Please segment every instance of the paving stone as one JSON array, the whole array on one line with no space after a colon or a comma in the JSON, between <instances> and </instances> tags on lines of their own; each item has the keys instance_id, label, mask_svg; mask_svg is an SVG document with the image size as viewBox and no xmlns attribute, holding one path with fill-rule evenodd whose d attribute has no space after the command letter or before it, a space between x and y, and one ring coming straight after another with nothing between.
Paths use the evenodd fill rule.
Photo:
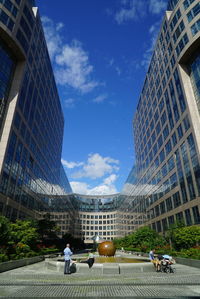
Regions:
<instances>
[{"instance_id":1,"label":"paving stone","mask_svg":"<svg viewBox=\"0 0 200 299\"><path fill-rule=\"evenodd\" d=\"M90 298L135 298L147 298L152 297L156 298L195 297L200 297L200 280L199 269L176 264L176 273L172 274L160 273L155 272L153 266L150 272L135 272L116 274L109 274L110 268L107 268L108 272L104 274L93 271L88 271L85 273L75 273L71 275L65 275L61 272L56 272L45 267L45 262L39 263L5 272L0 274L0 297L30 298L43 297L47 297Z\"/></svg>"}]
</instances>

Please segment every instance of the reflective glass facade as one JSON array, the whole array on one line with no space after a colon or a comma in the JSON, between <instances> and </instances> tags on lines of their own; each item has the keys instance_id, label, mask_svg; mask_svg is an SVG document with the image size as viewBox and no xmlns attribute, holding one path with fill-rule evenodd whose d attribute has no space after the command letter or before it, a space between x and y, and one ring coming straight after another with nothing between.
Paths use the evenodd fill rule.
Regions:
<instances>
[{"instance_id":1,"label":"reflective glass facade","mask_svg":"<svg viewBox=\"0 0 200 299\"><path fill-rule=\"evenodd\" d=\"M39 215L40 212L48 211L59 207L62 200L60 196L66 196L64 201L67 206L73 207L67 195L73 193L61 163L62 141L63 135L64 119L52 69L41 23L37 10L33 10L34 1L22 0L16 2L17 7L10 1L2 0L2 9L13 21L16 17L15 31L5 38L5 41L0 43L1 83L1 117L6 117L6 103L9 92L12 101L12 87L16 89L16 82L11 82L15 65L16 67L16 73L23 66L23 74L17 92L16 104L12 109L12 116L10 110L8 110L9 125L8 139L1 169L0 183L1 201L1 211L7 216L12 219L21 218ZM15 54L14 49L7 50L4 45L10 37L17 48L25 58L19 59ZM9 23L1 22L9 28ZM9 202L5 202L5 198L9 198ZM20 9L21 14L17 13Z\"/></svg>"},{"instance_id":2,"label":"reflective glass facade","mask_svg":"<svg viewBox=\"0 0 200 299\"><path fill-rule=\"evenodd\" d=\"M196 22L198 11L199 1L183 1L169 1L168 9L172 11L164 18L146 77L133 122L135 143L136 163L125 184L122 193L125 199L121 208L124 212L127 208L134 213L136 227L146 224L159 232L163 232L172 224L180 221L189 225L198 223L198 216L195 216L195 211L199 212L200 204L199 200L200 194L200 157L199 152L200 146L199 131L198 127L200 123L198 110L199 106L199 55L192 43L196 43L198 50L200 37L199 33L191 34L190 22ZM192 19L188 20L189 12L195 12ZM179 63L182 58L183 64Z\"/></svg>"},{"instance_id":3,"label":"reflective glass facade","mask_svg":"<svg viewBox=\"0 0 200 299\"><path fill-rule=\"evenodd\" d=\"M15 61L12 55L3 42L3 41L0 40L0 66L1 64L0 73L0 138L1 136L1 132L6 111L8 103L7 104L8 98L8 94L10 86L12 82L13 74L15 66Z\"/></svg>"},{"instance_id":4,"label":"reflective glass facade","mask_svg":"<svg viewBox=\"0 0 200 299\"><path fill-rule=\"evenodd\" d=\"M193 89L195 96L199 111L200 113L200 55L198 55L190 65L190 73Z\"/></svg>"}]
</instances>

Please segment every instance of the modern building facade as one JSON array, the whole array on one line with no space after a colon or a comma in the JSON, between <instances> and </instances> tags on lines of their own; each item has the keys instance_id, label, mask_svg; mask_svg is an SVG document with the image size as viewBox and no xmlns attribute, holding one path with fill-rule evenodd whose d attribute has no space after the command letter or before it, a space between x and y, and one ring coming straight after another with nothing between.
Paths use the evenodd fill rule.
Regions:
<instances>
[{"instance_id":1,"label":"modern building facade","mask_svg":"<svg viewBox=\"0 0 200 299\"><path fill-rule=\"evenodd\" d=\"M200 56L200 0L170 0L164 17L138 104L133 123L136 162L127 180L121 193L107 196L87 196L73 193L61 163L61 159L64 119L46 44L38 10L33 0L0 0L0 163L0 212L11 219L39 218L48 212L53 220L60 226L60 236L69 233L78 238L84 239L86 243L92 243L95 235L103 239L111 240L128 234L143 225L149 225L161 234L171 225L182 220L186 225L200 224Z\"/></svg>"},{"instance_id":2,"label":"modern building facade","mask_svg":"<svg viewBox=\"0 0 200 299\"><path fill-rule=\"evenodd\" d=\"M171 0L168 4L168 10L164 17L146 77L133 122L136 159L136 165L130 174L122 192L126 198L121 210L129 209L135 213L135 227L146 224L159 232L164 232L169 226L177 222L183 222L187 225L200 224L200 105L200 0Z\"/></svg>"},{"instance_id":3,"label":"modern building facade","mask_svg":"<svg viewBox=\"0 0 200 299\"><path fill-rule=\"evenodd\" d=\"M40 212L47 211L51 208L54 196L59 195L67 195L73 193L61 164L61 157L64 119L51 65L38 10L34 5L34 1L26 0L0 0L0 7L0 123L0 211L5 215L11 219L31 217L39 217ZM69 200L68 205L72 205Z\"/></svg>"}]
</instances>

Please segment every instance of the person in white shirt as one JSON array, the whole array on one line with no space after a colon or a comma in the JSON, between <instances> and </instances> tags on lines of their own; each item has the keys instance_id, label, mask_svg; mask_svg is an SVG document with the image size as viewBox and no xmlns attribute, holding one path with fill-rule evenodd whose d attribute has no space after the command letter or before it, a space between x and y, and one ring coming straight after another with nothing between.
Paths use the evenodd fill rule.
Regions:
<instances>
[{"instance_id":1,"label":"person in white shirt","mask_svg":"<svg viewBox=\"0 0 200 299\"><path fill-rule=\"evenodd\" d=\"M70 267L71 255L73 254L71 250L70 249L70 244L67 244L65 249L64 250L64 255L65 263L64 270L64 274L71 274L70 271Z\"/></svg>"}]
</instances>

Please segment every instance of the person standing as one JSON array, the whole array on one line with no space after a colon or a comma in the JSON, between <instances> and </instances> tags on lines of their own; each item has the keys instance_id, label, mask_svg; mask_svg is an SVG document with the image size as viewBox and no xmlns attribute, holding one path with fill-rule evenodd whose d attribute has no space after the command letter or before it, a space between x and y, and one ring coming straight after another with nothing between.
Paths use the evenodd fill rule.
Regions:
<instances>
[{"instance_id":1,"label":"person standing","mask_svg":"<svg viewBox=\"0 0 200 299\"><path fill-rule=\"evenodd\" d=\"M152 250L150 250L149 254L149 258L152 262L155 258L154 254L155 250L153 248Z\"/></svg>"},{"instance_id":2,"label":"person standing","mask_svg":"<svg viewBox=\"0 0 200 299\"><path fill-rule=\"evenodd\" d=\"M70 249L70 244L67 244L65 249L64 250L64 255L65 263L64 270L64 274L71 274L70 271L70 267L71 255L73 254L71 250Z\"/></svg>"}]
</instances>

